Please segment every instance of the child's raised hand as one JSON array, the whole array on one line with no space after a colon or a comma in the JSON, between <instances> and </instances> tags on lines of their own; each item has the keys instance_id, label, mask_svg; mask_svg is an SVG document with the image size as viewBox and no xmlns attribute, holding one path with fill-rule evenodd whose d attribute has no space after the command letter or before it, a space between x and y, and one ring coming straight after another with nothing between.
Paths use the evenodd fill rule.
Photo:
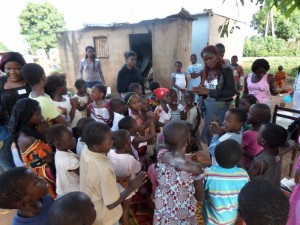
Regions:
<instances>
[{"instance_id":1,"label":"child's raised hand","mask_svg":"<svg viewBox=\"0 0 300 225\"><path fill-rule=\"evenodd\" d=\"M222 130L218 123L216 121L212 121L214 122L211 122L210 128L213 135L214 134L220 134Z\"/></svg>"},{"instance_id":2,"label":"child's raised hand","mask_svg":"<svg viewBox=\"0 0 300 225\"><path fill-rule=\"evenodd\" d=\"M70 101L71 106L77 108L79 107L79 103L78 98L71 98Z\"/></svg>"},{"instance_id":3,"label":"child's raised hand","mask_svg":"<svg viewBox=\"0 0 300 225\"><path fill-rule=\"evenodd\" d=\"M50 126L48 121L47 120L43 120L43 122L37 126L35 127L38 132L39 133L43 135L47 135L46 134Z\"/></svg>"},{"instance_id":4,"label":"child's raised hand","mask_svg":"<svg viewBox=\"0 0 300 225\"><path fill-rule=\"evenodd\" d=\"M134 179L128 182L128 188L129 188L133 191L137 189L147 182L146 177L147 179L147 176L145 172L140 172Z\"/></svg>"},{"instance_id":5,"label":"child's raised hand","mask_svg":"<svg viewBox=\"0 0 300 225\"><path fill-rule=\"evenodd\" d=\"M155 114L151 111L147 112L147 114L148 118L153 120L155 118Z\"/></svg>"}]
</instances>

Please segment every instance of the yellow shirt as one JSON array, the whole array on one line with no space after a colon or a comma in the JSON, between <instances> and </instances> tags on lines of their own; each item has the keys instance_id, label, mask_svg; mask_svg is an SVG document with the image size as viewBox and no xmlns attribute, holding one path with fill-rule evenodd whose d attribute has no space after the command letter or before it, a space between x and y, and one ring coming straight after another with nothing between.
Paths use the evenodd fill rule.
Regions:
<instances>
[{"instance_id":1,"label":"yellow shirt","mask_svg":"<svg viewBox=\"0 0 300 225\"><path fill-rule=\"evenodd\" d=\"M112 225L119 221L122 215L122 209L121 205L119 205L110 211L106 206L111 204L115 202L119 199L120 195L117 186L115 173L113 171L112 165L106 154L100 153L96 153L89 150L86 144L82 151L80 162L80 190L86 193L91 199L94 204L97 215L96 219L93 225Z\"/></svg>"}]
</instances>

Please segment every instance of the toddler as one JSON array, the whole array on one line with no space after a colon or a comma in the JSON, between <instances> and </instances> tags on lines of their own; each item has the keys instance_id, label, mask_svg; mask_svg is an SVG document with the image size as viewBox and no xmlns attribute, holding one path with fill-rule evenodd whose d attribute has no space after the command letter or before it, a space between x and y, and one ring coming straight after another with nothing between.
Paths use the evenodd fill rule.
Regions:
<instances>
[{"instance_id":1,"label":"toddler","mask_svg":"<svg viewBox=\"0 0 300 225\"><path fill-rule=\"evenodd\" d=\"M49 209L52 203L53 203L53 199L48 194L48 185L45 179L35 174L31 169L24 167L18 167L9 170L5 172L0 175L0 208L5 209L17 209L17 212L14 216L11 223L13 225L26 225L30 224L35 225L48 225L47 220Z\"/></svg>"},{"instance_id":2,"label":"toddler","mask_svg":"<svg viewBox=\"0 0 300 225\"><path fill-rule=\"evenodd\" d=\"M127 130L121 129L113 133L113 149L110 150L107 156L110 160L112 164L114 172L117 178L123 180L132 180L141 170L141 163L137 160L131 154L131 141L130 134ZM136 192L132 192L126 199L122 204L123 210L122 221L122 225L129 225L129 220L130 206L132 199L133 194ZM124 191L124 182L118 182L118 186L120 193Z\"/></svg>"},{"instance_id":3,"label":"toddler","mask_svg":"<svg viewBox=\"0 0 300 225\"><path fill-rule=\"evenodd\" d=\"M257 142L263 149L253 160L252 164L248 172L250 178L252 179L258 177L262 178L268 181L274 185L280 187L281 172L279 151L279 147L285 144L288 136L286 129L276 124L271 123L267 123L262 126L259 131Z\"/></svg>"},{"instance_id":4,"label":"toddler","mask_svg":"<svg viewBox=\"0 0 300 225\"><path fill-rule=\"evenodd\" d=\"M87 108L87 113L88 117L95 119L95 121L107 124L111 123L110 122L110 118L109 114L105 100L105 98L107 90L106 86L105 86L101 84L98 84L94 85L91 91L91 98L93 102L90 103Z\"/></svg>"},{"instance_id":5,"label":"toddler","mask_svg":"<svg viewBox=\"0 0 300 225\"><path fill-rule=\"evenodd\" d=\"M96 216L96 211L94 205L89 196L82 192L76 191L77 192L72 192L65 195L54 202L50 208L48 216L48 225L92 225L95 220Z\"/></svg>"},{"instance_id":6,"label":"toddler","mask_svg":"<svg viewBox=\"0 0 300 225\"><path fill-rule=\"evenodd\" d=\"M87 86L86 82L82 79L79 79L75 81L75 86L77 90L77 92L74 96L74 98L77 98L79 103L78 109L81 113L83 118L87 116L87 107L90 102L90 98L87 92Z\"/></svg>"},{"instance_id":7,"label":"toddler","mask_svg":"<svg viewBox=\"0 0 300 225\"><path fill-rule=\"evenodd\" d=\"M171 109L171 120L181 120L181 116L180 115L181 111L185 110L184 109L184 106L182 104L178 103L178 98L177 93L174 89L170 89L171 103L169 105Z\"/></svg>"},{"instance_id":8,"label":"toddler","mask_svg":"<svg viewBox=\"0 0 300 225\"><path fill-rule=\"evenodd\" d=\"M175 73L173 73L171 74L172 84L173 89L177 92L178 99L178 103L181 102L183 94L187 87L187 77L185 73L183 72L182 71L182 62L178 61L176 61L174 65L175 67Z\"/></svg>"},{"instance_id":9,"label":"toddler","mask_svg":"<svg viewBox=\"0 0 300 225\"><path fill-rule=\"evenodd\" d=\"M189 85L189 86L188 90L192 90L194 87L198 87L200 85L201 81L201 74L203 70L204 69L202 65L197 63L197 56L196 54L192 54L190 57L190 60L192 64L187 68L187 74L189 74L191 78ZM194 98L194 102L196 105L199 101L200 97L197 95L195 95Z\"/></svg>"},{"instance_id":10,"label":"toddler","mask_svg":"<svg viewBox=\"0 0 300 225\"><path fill-rule=\"evenodd\" d=\"M54 145L56 149L55 157L56 177L56 191L58 198L70 192L79 191L79 159L78 155L70 151L76 148L76 143L75 138L73 138L72 130L64 125L52 125L48 131L47 138L48 136L48 141Z\"/></svg>"},{"instance_id":11,"label":"toddler","mask_svg":"<svg viewBox=\"0 0 300 225\"><path fill-rule=\"evenodd\" d=\"M204 171L204 181L205 199L202 214L206 225L225 224L234 224L237 218L238 206L238 194L249 179L247 172L244 169L236 167L241 159L242 151L239 143L232 139L228 139L218 144L215 149L215 157L218 164L207 168Z\"/></svg>"},{"instance_id":12,"label":"toddler","mask_svg":"<svg viewBox=\"0 0 300 225\"><path fill-rule=\"evenodd\" d=\"M283 69L283 66L280 65L278 68L278 72L275 73L275 77L276 87L277 88L279 93L281 94L283 93L287 93L285 92L287 91L283 90L284 86L284 81L286 78L286 74Z\"/></svg>"},{"instance_id":13,"label":"toddler","mask_svg":"<svg viewBox=\"0 0 300 225\"><path fill-rule=\"evenodd\" d=\"M120 195L116 183L116 177L111 164L107 156L107 154L112 147L113 142L112 139L112 133L109 127L105 124L97 122L94 122L87 125L83 132L82 139L86 144L82 152L80 163L80 186L80 190L86 193L93 201L97 214L96 219L94 224L101 225L112 225L118 222L122 215L122 208L120 205L130 194L145 183L146 176L144 172L139 173L134 179L128 182L128 186Z\"/></svg>"},{"instance_id":14,"label":"toddler","mask_svg":"<svg viewBox=\"0 0 300 225\"><path fill-rule=\"evenodd\" d=\"M243 132L242 139L243 156L245 169L248 170L250 167L252 163L254 157L261 152L263 148L257 142L258 132L260 128L264 123L268 123L271 117L271 112L270 108L266 105L261 103L257 103L251 106L248 114L247 123L248 124L252 125L251 129L248 130Z\"/></svg>"},{"instance_id":15,"label":"toddler","mask_svg":"<svg viewBox=\"0 0 300 225\"><path fill-rule=\"evenodd\" d=\"M81 156L81 153L83 148L85 144L81 139L82 133L84 129L89 123L94 122L95 122L95 120L89 117L85 117L83 118L82 118L77 122L76 131L78 137L77 142L76 148L76 152L78 156Z\"/></svg>"},{"instance_id":16,"label":"toddler","mask_svg":"<svg viewBox=\"0 0 300 225\"><path fill-rule=\"evenodd\" d=\"M143 94L143 92L141 84L137 83L131 83L128 88L129 92L133 92L139 95L140 96L144 95Z\"/></svg>"},{"instance_id":17,"label":"toddler","mask_svg":"<svg viewBox=\"0 0 300 225\"><path fill-rule=\"evenodd\" d=\"M119 97L110 99L109 106L108 110L110 115L111 121L111 129L112 131L116 131L119 129L118 124L121 119L124 118L124 114L126 110L126 105L123 99Z\"/></svg>"},{"instance_id":18,"label":"toddler","mask_svg":"<svg viewBox=\"0 0 300 225\"><path fill-rule=\"evenodd\" d=\"M242 143L242 136L241 129L243 125L246 121L247 120L247 116L244 111L240 109L239 109L234 108L230 109L226 112L225 117L223 124L224 127L222 129L216 122L212 122L211 129L211 131L213 135L212 140L209 146L209 150L210 154L212 157L212 164L213 166L218 165L215 158L215 149L218 144L228 139L232 139L236 141L240 144ZM220 136L223 132L224 130L225 132L226 133L221 136Z\"/></svg>"},{"instance_id":19,"label":"toddler","mask_svg":"<svg viewBox=\"0 0 300 225\"><path fill-rule=\"evenodd\" d=\"M160 88L160 84L157 82L154 81L150 83L149 87L152 93L152 96L150 98L150 104L152 111L154 111L156 107L160 104L157 98L154 93L154 91L158 88Z\"/></svg>"},{"instance_id":20,"label":"toddler","mask_svg":"<svg viewBox=\"0 0 300 225\"><path fill-rule=\"evenodd\" d=\"M196 200L201 201L203 191L201 187L202 185L201 174L203 171L200 165L186 159L186 148L189 138L189 133L187 124L183 121L175 121L168 124L164 127L163 132L167 149L161 149L157 159L161 158L161 161L158 161L156 170L158 186L156 190L154 218L153 224L198 224L196 214ZM177 136L181 138L173 138Z\"/></svg>"}]
</instances>

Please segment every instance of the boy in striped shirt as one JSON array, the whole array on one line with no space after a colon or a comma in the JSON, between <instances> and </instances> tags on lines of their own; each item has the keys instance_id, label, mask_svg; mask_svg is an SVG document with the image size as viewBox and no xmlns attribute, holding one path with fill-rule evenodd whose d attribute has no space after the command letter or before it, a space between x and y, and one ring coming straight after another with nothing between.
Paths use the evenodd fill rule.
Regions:
<instances>
[{"instance_id":1,"label":"boy in striped shirt","mask_svg":"<svg viewBox=\"0 0 300 225\"><path fill-rule=\"evenodd\" d=\"M237 217L238 203L238 194L243 187L249 180L247 172L243 169L236 166L241 161L242 151L240 144L234 140L228 139L218 144L215 149L215 154L216 160L219 165L210 167L205 169L204 184L205 195L203 211L202 212L206 225L212 225L216 224L221 225L230 225L235 223Z\"/></svg>"}]
</instances>

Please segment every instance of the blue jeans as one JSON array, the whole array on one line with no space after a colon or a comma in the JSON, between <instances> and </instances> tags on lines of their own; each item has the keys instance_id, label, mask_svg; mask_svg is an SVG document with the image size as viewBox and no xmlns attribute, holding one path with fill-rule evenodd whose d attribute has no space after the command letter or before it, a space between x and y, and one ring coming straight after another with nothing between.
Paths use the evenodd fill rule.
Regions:
<instances>
[{"instance_id":1,"label":"blue jeans","mask_svg":"<svg viewBox=\"0 0 300 225\"><path fill-rule=\"evenodd\" d=\"M0 143L2 146L0 149L0 174L14 167L16 167L15 166L11 149L12 142L12 138L10 137L2 141L0 141Z\"/></svg>"},{"instance_id":2,"label":"blue jeans","mask_svg":"<svg viewBox=\"0 0 300 225\"><path fill-rule=\"evenodd\" d=\"M87 82L86 83L88 88L92 88L94 85L98 84L102 84L102 81L98 80L99 81Z\"/></svg>"},{"instance_id":3,"label":"blue jeans","mask_svg":"<svg viewBox=\"0 0 300 225\"><path fill-rule=\"evenodd\" d=\"M209 145L210 141L211 141L211 137L208 137L208 128L211 123L211 122L215 121L219 123L220 125L224 120L225 114L229 108L231 103L232 102L218 101L210 99L206 99L205 102L206 112L205 110L204 117L204 125L201 134L201 139L204 143Z\"/></svg>"}]
</instances>

